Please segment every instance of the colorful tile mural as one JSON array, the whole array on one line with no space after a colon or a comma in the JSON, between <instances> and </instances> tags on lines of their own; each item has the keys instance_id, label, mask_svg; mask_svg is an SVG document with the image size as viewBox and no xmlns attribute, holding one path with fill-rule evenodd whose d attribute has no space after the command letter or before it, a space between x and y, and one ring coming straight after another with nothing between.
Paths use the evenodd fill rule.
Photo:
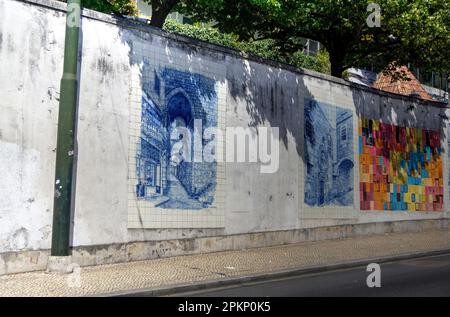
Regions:
<instances>
[{"instance_id":1,"label":"colorful tile mural","mask_svg":"<svg viewBox=\"0 0 450 317\"><path fill-rule=\"evenodd\" d=\"M326 206L330 205L343 206L349 206L353 205L353 190L354 186L353 175L354 158L353 141L353 114L351 110L347 110L342 108L318 102L310 99L305 99L305 158L306 164L304 194L304 202L310 206Z\"/></svg>"},{"instance_id":2,"label":"colorful tile mural","mask_svg":"<svg viewBox=\"0 0 450 317\"><path fill-rule=\"evenodd\" d=\"M448 124L447 127L447 152L448 162L450 162L450 124ZM450 195L450 167L448 170L448 182L449 190L448 194Z\"/></svg>"},{"instance_id":3,"label":"colorful tile mural","mask_svg":"<svg viewBox=\"0 0 450 317\"><path fill-rule=\"evenodd\" d=\"M443 211L443 172L442 151L439 131L396 126L364 118L359 118L359 151L360 173L360 210L389 210L412 211Z\"/></svg>"},{"instance_id":4,"label":"colorful tile mural","mask_svg":"<svg viewBox=\"0 0 450 317\"><path fill-rule=\"evenodd\" d=\"M182 142L189 142L183 139L183 135L174 138L172 131L180 127L189 129L190 133L194 135L195 121L201 121L202 130L200 136L209 127L217 127L217 110L218 104L214 80L197 74L165 68L160 71L154 73L153 85L144 85L142 101L141 122L141 131L136 156L136 195L138 199L152 202L156 208L171 209L201 209L211 207L214 201L216 186L216 162L194 162L193 157L188 160L183 160L183 155L174 155L174 149ZM159 105L156 100L161 100Z\"/></svg>"}]
</instances>

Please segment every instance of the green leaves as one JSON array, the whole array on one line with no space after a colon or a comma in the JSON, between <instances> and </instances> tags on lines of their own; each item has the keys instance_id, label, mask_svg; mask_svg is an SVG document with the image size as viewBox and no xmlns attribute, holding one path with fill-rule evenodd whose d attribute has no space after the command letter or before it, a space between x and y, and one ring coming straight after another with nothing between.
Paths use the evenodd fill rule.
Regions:
<instances>
[{"instance_id":1,"label":"green leaves","mask_svg":"<svg viewBox=\"0 0 450 317\"><path fill-rule=\"evenodd\" d=\"M166 24L166 28L176 28L181 33L218 44L232 47L260 56L310 68L321 68L315 64L317 60L311 61L300 52L303 48L304 38L308 38L321 42L326 48L332 62L331 73L339 77L347 67L365 67L380 71L384 69L392 62L404 65L409 63L426 70L450 73L450 0L152 0L145 1L160 4L162 9L168 6L172 9L163 11L153 25L161 26L170 10L177 11L188 16L194 21L208 23L214 27L192 29ZM135 14L134 0L83 0L83 6L108 13L125 14ZM368 14L367 5L375 1L381 7L381 27L368 27L367 20Z\"/></svg>"},{"instance_id":2,"label":"green leaves","mask_svg":"<svg viewBox=\"0 0 450 317\"><path fill-rule=\"evenodd\" d=\"M183 0L181 7L184 13L199 21L214 21L217 28L226 33L235 33L242 39L270 39L274 41L282 55L292 55L302 49L302 38L310 38L321 42L326 48L333 63L332 75L341 76L343 70L351 66L372 68L382 71L392 60L404 64L411 63L423 69L450 73L450 0L274 0ZM375 2L381 6L381 27L368 27L367 20L369 13L367 7L370 2Z\"/></svg>"},{"instance_id":3,"label":"green leaves","mask_svg":"<svg viewBox=\"0 0 450 317\"><path fill-rule=\"evenodd\" d=\"M449 71L450 49L450 29L448 23L450 19L450 2L446 1L431 1L427 0L407 1L394 1L395 6L385 13L389 16L385 21L385 28L390 31L399 42L394 52L396 53L398 61L404 64L409 62L426 70ZM393 4L389 1L386 6Z\"/></svg>"},{"instance_id":4,"label":"green leaves","mask_svg":"<svg viewBox=\"0 0 450 317\"><path fill-rule=\"evenodd\" d=\"M176 33L205 41L210 43L228 47L260 57L292 65L298 67L309 69L324 73L330 73L329 57L327 53L322 51L316 56L308 56L299 51L292 54L284 54L282 49L277 42L272 39L255 40L251 39L246 41L240 40L238 35L230 33L221 33L217 28L210 26L203 26L198 23L193 25L181 24L172 20L167 20L164 25L164 29L170 32Z\"/></svg>"},{"instance_id":5,"label":"green leaves","mask_svg":"<svg viewBox=\"0 0 450 317\"><path fill-rule=\"evenodd\" d=\"M82 7L102 12L109 14L126 15L137 15L137 9L136 4L134 0L101 0L103 1L95 0L82 0Z\"/></svg>"}]
</instances>

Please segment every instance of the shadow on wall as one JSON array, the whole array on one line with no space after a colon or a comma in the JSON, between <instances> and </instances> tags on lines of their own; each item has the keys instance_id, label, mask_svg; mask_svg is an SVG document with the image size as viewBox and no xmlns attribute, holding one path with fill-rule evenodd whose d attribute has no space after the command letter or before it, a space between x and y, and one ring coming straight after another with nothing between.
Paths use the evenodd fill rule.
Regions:
<instances>
[{"instance_id":1,"label":"shadow on wall","mask_svg":"<svg viewBox=\"0 0 450 317\"><path fill-rule=\"evenodd\" d=\"M392 98L387 95L375 95L361 90L353 89L353 98L358 118L358 149L360 180L360 210L429 211L444 211L444 193L443 160L445 133L447 123L446 108L442 105L422 102L416 99Z\"/></svg>"},{"instance_id":2,"label":"shadow on wall","mask_svg":"<svg viewBox=\"0 0 450 317\"><path fill-rule=\"evenodd\" d=\"M238 114L243 109L237 109L245 104L245 111L249 114L251 119L247 124L251 127L255 127L268 125L279 128L280 140L284 144L285 148L289 150L289 135L293 138L298 155L304 160L303 149L303 106L304 99L311 99L313 98L303 81L303 75L298 74L282 69L242 59L234 59L238 62L232 67L227 67L227 77L230 93L233 99L233 107L228 108Z\"/></svg>"},{"instance_id":3,"label":"shadow on wall","mask_svg":"<svg viewBox=\"0 0 450 317\"><path fill-rule=\"evenodd\" d=\"M77 63L77 74L78 86L76 100L75 127L75 135L76 137L74 141L74 152L78 154L78 144L79 146L78 138L79 120L80 96L81 88L80 90L81 78L82 65L83 49L83 18L80 19L79 38L78 56ZM69 245L73 246L74 233L75 215L74 210L75 212L76 194L76 190L72 190L72 194L71 201L72 204L71 209L70 219L69 240ZM74 156L72 179L72 188L76 189L77 183L78 171L77 173L78 165L78 155Z\"/></svg>"},{"instance_id":4,"label":"shadow on wall","mask_svg":"<svg viewBox=\"0 0 450 317\"><path fill-rule=\"evenodd\" d=\"M304 75L211 50L198 48L187 40L173 40L140 30L121 30L119 35L122 42L130 48L129 59L132 67L139 67L143 94L142 104L148 113L147 122L142 122L148 131L149 138L140 141L141 158L137 157L136 194L138 198L152 201L156 207L177 209L186 206L190 209L202 209L212 205L215 188L214 180L216 171L215 164L195 165L173 158L172 147L174 141L170 136L171 128L180 126L193 130L193 119L201 119L204 123L202 131L208 127L217 126L218 96L217 89L218 84L227 84L230 97L227 101L227 110L236 113L234 117L244 120L237 124L251 127L268 126L279 128L279 137L286 150L295 145L295 150L302 159L305 167L305 204L318 207L330 205L359 207L372 210L383 209L404 210L412 208L419 210L441 210L443 203L441 146L433 146L437 134L441 141L444 137L445 119L445 108L422 106L400 99L352 88L353 99L359 124L353 126L353 113L337 105L327 105L316 101L304 82ZM403 148L404 155L396 154L392 157L391 152L403 152L364 149L374 145L368 136L362 143L362 132L366 133L365 118L370 121L368 130L371 134L374 121L401 127L418 127L426 130L438 127L438 134L424 132L421 144L415 148L417 155L409 155L413 149ZM364 151L373 151L380 163L369 167L367 185L362 185L360 202L353 202L353 190L361 186L352 183L355 166L354 157L359 158ZM413 192L406 193L407 186L386 187L395 180L394 176L402 180L397 185L417 185L418 179L427 178L437 181L426 185L412 196ZM380 185L385 193L396 194L387 202L380 196ZM355 146L352 136L354 130L358 131L358 153L354 153ZM398 129L398 135L411 133L405 129ZM388 165L393 171L387 170L386 161L399 163ZM426 201L426 195L433 195L433 202ZM151 137L151 131L162 138ZM201 73L194 73L192 69L201 69ZM427 161L419 161L427 155Z\"/></svg>"},{"instance_id":5,"label":"shadow on wall","mask_svg":"<svg viewBox=\"0 0 450 317\"><path fill-rule=\"evenodd\" d=\"M216 143L215 139L207 139L203 137L206 129L218 127L218 85L225 82L224 74L215 71L216 67L211 67L212 62L203 63L195 47L172 40L167 40L149 32L129 30L120 30L120 40L129 47L129 57L130 65L139 69L139 81L142 92L142 100L136 108L141 110L140 122L129 122L140 129L139 136L136 140L137 146L136 159L136 174L129 177L134 178L136 199L149 201L155 208L168 209L198 210L213 207L215 203L217 164L213 162L194 162L194 153L190 150L194 145L196 134L200 135L202 147L206 146L210 143ZM224 57L214 52L209 52L211 60L224 63ZM190 131L191 138L179 132L181 128ZM143 225L141 211L139 211L140 221ZM147 52L142 47L148 48Z\"/></svg>"},{"instance_id":6,"label":"shadow on wall","mask_svg":"<svg viewBox=\"0 0 450 317\"><path fill-rule=\"evenodd\" d=\"M304 81L305 76L297 73L268 66L242 60L238 67L228 68L227 77L233 102L228 109L238 114L244 110L239 108L245 105L245 110L250 116L249 126L257 127L268 124L273 127L279 127L280 139L287 150L291 146L295 146L296 153L302 158L304 168L304 179L299 181L304 183L304 197L302 203L312 207L337 206L353 206L353 172L354 166L353 151L353 115L351 110L346 110L335 105L329 105L317 102Z\"/></svg>"},{"instance_id":7,"label":"shadow on wall","mask_svg":"<svg viewBox=\"0 0 450 317\"><path fill-rule=\"evenodd\" d=\"M129 47L129 59L132 67L139 67L140 80L144 97L142 102L143 108L147 108L152 121L153 131L161 131L162 138L150 137L143 142L141 138L141 153L146 152L142 158L137 157L136 195L138 199L143 199L153 202L155 207L177 209L183 206L189 209L201 209L213 205L212 198L215 191L215 164L198 164L194 166L185 162L176 163L172 160L170 130L175 125L193 129L193 119L200 119L204 120L203 129L217 125L218 95L217 87L224 84L228 89L227 111L234 111L239 119L248 120L237 124L252 127L265 126L278 127L280 140L287 150L295 145L295 150L303 160L303 110L304 98L313 99L304 83L302 75L212 50L198 48L194 44L163 38L150 32L121 29L120 40ZM183 105L184 111L172 110L173 99ZM201 68L201 74L194 72ZM146 150L142 147L146 143Z\"/></svg>"},{"instance_id":8,"label":"shadow on wall","mask_svg":"<svg viewBox=\"0 0 450 317\"><path fill-rule=\"evenodd\" d=\"M187 70L201 58L210 59L215 63L220 64L227 70L223 74L213 73L208 77L218 83L223 84L227 81L229 92L233 98L234 112L239 113L237 107L245 103L245 109L250 115L252 121L248 122L248 127L257 127L267 124L273 127L280 127L280 139L288 150L288 135L292 136L295 141L296 151L303 158L302 150L303 128L302 122L303 110L303 98L314 99L302 80L304 76L285 70L237 57L231 57L219 52L206 49L200 51L194 44L187 44L168 39L165 43L165 58L169 64L183 65L183 70ZM144 65L141 70L140 80L144 83L154 84L150 78L149 82L146 77L160 69L162 65L157 65L149 59L137 53L133 46L133 40L139 39L148 42L148 47L155 43L158 36L154 36L150 33L141 32L135 37L128 36L121 32L122 41L130 47L130 60L132 65ZM210 90L199 89L199 97L209 99L214 93ZM180 55L172 55L173 51L179 49L185 52ZM195 80L191 80L191 84L195 84ZM191 73L194 78L196 73ZM179 65L173 68L179 69ZM142 89L147 92L146 87ZM211 71L206 67L206 71ZM149 51L149 55L153 52Z\"/></svg>"}]
</instances>

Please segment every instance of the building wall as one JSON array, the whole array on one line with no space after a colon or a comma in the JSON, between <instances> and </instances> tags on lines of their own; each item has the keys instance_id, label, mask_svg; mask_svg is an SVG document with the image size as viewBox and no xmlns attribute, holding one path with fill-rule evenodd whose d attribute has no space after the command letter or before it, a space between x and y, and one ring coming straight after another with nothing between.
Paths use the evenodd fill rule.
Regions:
<instances>
[{"instance_id":1,"label":"building wall","mask_svg":"<svg viewBox=\"0 0 450 317\"><path fill-rule=\"evenodd\" d=\"M80 87L77 132L77 157L75 207L73 219L73 245L79 260L90 257L89 264L131 259L126 254L134 254L133 260L164 254L184 254L193 250L191 240L273 231L297 230L340 225L440 219L448 217L448 155L442 155L433 170L442 181L443 192L442 209L406 210L381 210L361 205L362 168L359 138L362 132L359 122L362 118L397 126L437 131L442 152L448 151L446 136L448 110L435 103L423 103L416 99L383 93L320 74L243 56L233 51L123 21L119 25L115 19L86 10L83 15L80 54ZM50 247L59 87L62 69L65 17L63 4L48 0L0 1L0 114L0 254L27 254L22 257L14 256L14 269L9 255L0 257L0 273L42 268ZM169 163L160 160L158 185L177 191L168 208L162 208L165 198L145 199L137 194L139 154L151 160L154 154L141 154L141 142L147 122L142 100L150 99L164 114L172 97L178 93L184 95L194 109L191 113L224 132L229 127L279 127L279 168L276 173L263 174L260 163L216 163L200 167L187 163L171 178ZM230 248L226 239L215 238L212 247L197 250L218 250ZM312 145L305 140L306 126L315 130L316 144ZM197 208L186 208L187 204L178 204L175 196L190 200ZM167 134L168 122L163 122L161 129L163 142L169 142ZM139 242L152 242L151 246L134 244L132 251L119 245ZM306 112L314 104L314 115L307 119ZM123 252L115 260L111 260L110 252ZM280 242L296 242L285 234ZM171 240L158 250L155 243ZM224 154L224 149L217 147L218 155ZM311 166L311 176L307 172L308 161ZM235 242L233 248L246 245Z\"/></svg>"}]
</instances>

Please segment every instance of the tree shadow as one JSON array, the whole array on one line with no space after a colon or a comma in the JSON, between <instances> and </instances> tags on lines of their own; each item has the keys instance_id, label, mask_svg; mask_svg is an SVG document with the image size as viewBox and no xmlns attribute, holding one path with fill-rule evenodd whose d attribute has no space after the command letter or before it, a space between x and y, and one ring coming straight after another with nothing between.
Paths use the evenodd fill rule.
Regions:
<instances>
[{"instance_id":1,"label":"tree shadow","mask_svg":"<svg viewBox=\"0 0 450 317\"><path fill-rule=\"evenodd\" d=\"M74 157L72 177L71 207L70 219L69 236L69 245L72 250L73 246L75 218L77 178L78 174L78 150L79 146L78 137L79 114L80 94L80 87L82 68L83 37L83 17L80 18L79 39L79 43L77 59L77 77L78 83L76 101L76 106L74 134L76 136L74 142Z\"/></svg>"},{"instance_id":2,"label":"tree shadow","mask_svg":"<svg viewBox=\"0 0 450 317\"><path fill-rule=\"evenodd\" d=\"M206 75L218 83L228 85L228 93L231 100L227 98L227 111L233 111L237 113L237 104L242 102L250 116L248 127L255 127L265 124L280 128L280 137L287 150L289 134L295 139L296 151L302 157L303 122L302 122L304 98L314 99L304 82L304 74L302 70L270 60L266 60L237 51L233 49L212 44L199 40L167 32L142 23L121 20L129 29L120 31L121 41L129 47L129 56L130 64L141 67L139 78L141 82L152 81L147 75L155 71L155 64L148 61L157 58L160 67L164 65L174 65L176 69L195 72L198 68L203 73L210 73ZM199 91L199 98L210 98L208 91ZM151 47L163 47L163 52L153 53ZM149 51L143 51L139 41L145 41ZM202 60L207 60L208 64L202 65ZM216 63L215 67L210 64Z\"/></svg>"},{"instance_id":3,"label":"tree shadow","mask_svg":"<svg viewBox=\"0 0 450 317\"><path fill-rule=\"evenodd\" d=\"M194 73L198 72L212 80L222 88L217 91L220 104L226 106L226 117L240 120L240 122L227 122L226 126L235 126L252 127L267 126L279 128L279 138L286 151L295 151L304 161L303 146L303 115L305 98L314 98L304 83L304 75L301 70L290 71L287 66L253 57L247 58L243 53L227 48L173 34L168 33L150 26L128 21L121 21L122 27L119 32L120 42L128 47L128 56L131 67L137 68L139 75L138 81L141 89L150 95L151 99L158 104L165 104L172 89L167 89L163 79L165 70L169 67L181 71ZM199 89L192 98L200 100L210 99L214 97L209 89L203 90ZM192 79L182 85L199 85L198 80ZM200 118L209 114L201 113ZM158 93L159 88L165 93ZM224 231L220 228L215 233Z\"/></svg>"},{"instance_id":4,"label":"tree shadow","mask_svg":"<svg viewBox=\"0 0 450 317\"><path fill-rule=\"evenodd\" d=\"M245 110L248 114L249 118L248 126L253 127L264 126L268 125L279 128L279 137L287 151L289 149L289 136L294 140L295 150L304 160L303 145L303 137L304 133L303 124L303 116L305 99L314 99L304 82L304 76L298 72L293 72L275 65L260 64L254 61L249 61L245 59L235 59L229 68L227 68L227 77L229 88L229 92L232 99L228 105L228 111L232 111L238 116L242 116L242 109L238 108L245 104Z\"/></svg>"},{"instance_id":5,"label":"tree shadow","mask_svg":"<svg viewBox=\"0 0 450 317\"><path fill-rule=\"evenodd\" d=\"M306 77L317 77L312 72L296 69L292 67L246 55L237 51L170 33L146 25L122 21L123 27L119 34L121 42L130 47L128 56L131 66L139 69L139 81L142 90L146 91L157 104L164 104L168 95L174 88L162 89L165 93L158 92L160 85L164 85L162 78L168 67L184 72L193 73L192 79L187 77L182 85L202 86L194 75L197 71L228 90L224 92L218 92L218 98L226 103L227 119L231 118L226 126L243 126L254 127L267 126L279 128L279 138L287 152L294 150L301 159L306 170L308 155L305 151L305 102L316 99L305 81ZM446 107L438 103L423 102L415 98L401 97L376 91L369 88L349 85L357 119L363 117L405 127L420 127L426 129L439 130L441 141L445 140L446 119ZM210 89L198 89L191 97L196 102L206 99L214 98ZM343 170L350 169L350 162L342 162ZM318 74L319 81L331 81L325 76ZM208 111L204 111L199 117L208 117ZM321 128L312 125L313 134L320 131L313 131ZM352 132L358 134L358 122ZM353 190L358 190L358 185L354 183ZM351 166L355 173L359 170ZM358 152L353 155L358 158ZM356 207L359 202L353 202Z\"/></svg>"}]
</instances>

